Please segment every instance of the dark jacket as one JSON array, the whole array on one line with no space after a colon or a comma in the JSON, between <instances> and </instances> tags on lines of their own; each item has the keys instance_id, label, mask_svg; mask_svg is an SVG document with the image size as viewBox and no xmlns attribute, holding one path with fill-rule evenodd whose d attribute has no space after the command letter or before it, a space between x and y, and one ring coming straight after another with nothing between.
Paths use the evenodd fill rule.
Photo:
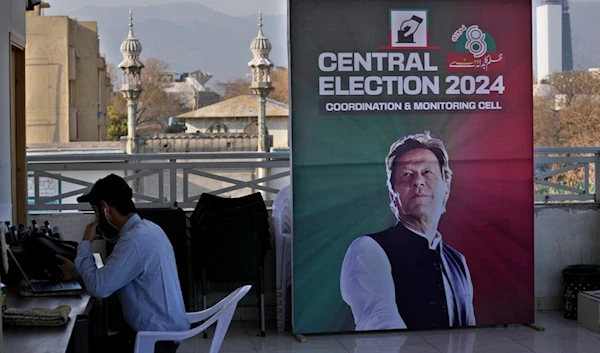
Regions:
<instances>
[{"instance_id":1,"label":"dark jacket","mask_svg":"<svg viewBox=\"0 0 600 353\"><path fill-rule=\"evenodd\" d=\"M435 250L430 250L426 239L414 233L400 224L377 233L368 235L372 238L382 247L390 261L394 283L397 307L400 315L409 329L443 328L451 326L455 327L463 327L475 324L472 303L472 285L464 256L459 252L446 244L440 243ZM454 321L452 325L449 324L448 308L443 278L445 271L454 297Z\"/></svg>"}]
</instances>

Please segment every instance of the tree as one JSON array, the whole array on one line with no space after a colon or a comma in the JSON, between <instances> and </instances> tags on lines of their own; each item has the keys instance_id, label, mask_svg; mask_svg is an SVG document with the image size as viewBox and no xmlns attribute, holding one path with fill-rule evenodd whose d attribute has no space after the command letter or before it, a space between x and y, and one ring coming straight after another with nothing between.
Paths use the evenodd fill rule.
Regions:
<instances>
[{"instance_id":1,"label":"tree","mask_svg":"<svg viewBox=\"0 0 600 353\"><path fill-rule=\"evenodd\" d=\"M118 141L121 136L127 136L127 114L120 111L114 106L109 106L108 109L109 125L107 129L107 140Z\"/></svg>"},{"instance_id":2,"label":"tree","mask_svg":"<svg viewBox=\"0 0 600 353\"><path fill-rule=\"evenodd\" d=\"M235 80L226 82L221 84L220 82L216 84L219 90L224 91L224 93L221 97L221 101L227 100L241 95L250 95L254 93L250 90L251 80L247 78L240 78Z\"/></svg>"},{"instance_id":3,"label":"tree","mask_svg":"<svg viewBox=\"0 0 600 353\"><path fill-rule=\"evenodd\" d=\"M600 143L600 96L597 94L587 94L574 97L571 102L558 112L558 118L559 122L554 124L558 126L560 138L557 145L566 146L598 146Z\"/></svg>"},{"instance_id":4,"label":"tree","mask_svg":"<svg viewBox=\"0 0 600 353\"><path fill-rule=\"evenodd\" d=\"M581 146L600 146L600 80L598 74L580 71L578 72L564 72L553 74L548 78L547 83L552 88L543 96L534 97L534 145L539 146L562 146L566 147ZM547 179L553 182L574 187L580 186L584 179L584 171L582 167L552 177ZM554 170L573 164L562 163L538 167ZM590 178L589 182L593 182L592 178L595 166L590 166L589 174Z\"/></svg>"},{"instance_id":5,"label":"tree","mask_svg":"<svg viewBox=\"0 0 600 353\"><path fill-rule=\"evenodd\" d=\"M274 90L270 93L268 97L277 101L289 104L289 99L288 95L289 91L288 84L289 81L288 76L288 70L283 67L276 67L271 73L271 80ZM225 92L221 97L221 101L233 98L242 95L252 95L254 94L250 88L251 82L250 78L239 78L235 80L222 83L216 83L217 88Z\"/></svg>"},{"instance_id":6,"label":"tree","mask_svg":"<svg viewBox=\"0 0 600 353\"><path fill-rule=\"evenodd\" d=\"M139 126L147 124L159 124L165 128L168 124L168 118L172 116L176 116L182 113L183 111L181 102L177 99L168 95L165 91L171 83L164 79L162 74L170 69L168 64L156 58L150 58L146 60L145 67L142 72L142 85L143 91L139 99L136 121Z\"/></svg>"},{"instance_id":7,"label":"tree","mask_svg":"<svg viewBox=\"0 0 600 353\"><path fill-rule=\"evenodd\" d=\"M111 63L107 63L106 66L106 71L110 78L110 81L113 86L113 88L117 88L118 80L119 82L118 70L119 70L115 65Z\"/></svg>"},{"instance_id":8,"label":"tree","mask_svg":"<svg viewBox=\"0 0 600 353\"><path fill-rule=\"evenodd\" d=\"M561 72L552 74L548 80L548 84L552 86L556 93L563 96L564 101L562 104L567 105L571 104L572 99L578 96L587 95L594 95L600 93L600 81L597 74L586 71L576 71L572 72Z\"/></svg>"},{"instance_id":9,"label":"tree","mask_svg":"<svg viewBox=\"0 0 600 353\"><path fill-rule=\"evenodd\" d=\"M534 146L560 146L562 129L560 125L560 120L558 117L558 112L555 108L555 100L553 96L534 96L533 106L534 128Z\"/></svg>"},{"instance_id":10,"label":"tree","mask_svg":"<svg viewBox=\"0 0 600 353\"><path fill-rule=\"evenodd\" d=\"M596 74L584 71L576 72L562 72L551 75L547 81L551 88L546 96L534 97L534 142L536 146L590 146L600 144L600 128L598 124L600 117L600 79Z\"/></svg>"},{"instance_id":11,"label":"tree","mask_svg":"<svg viewBox=\"0 0 600 353\"><path fill-rule=\"evenodd\" d=\"M274 71L272 72L271 77L272 84L275 89L274 91L270 93L269 97L277 101L287 104L289 104L289 85L288 87L289 79L288 72L287 68L281 67L276 67Z\"/></svg>"},{"instance_id":12,"label":"tree","mask_svg":"<svg viewBox=\"0 0 600 353\"><path fill-rule=\"evenodd\" d=\"M179 115L185 111L183 104L177 98L169 96L165 91L171 83L164 79L163 73L170 69L167 63L156 58L148 58L145 62L145 66L142 72L142 87L143 91L139 97L136 115L136 126L141 127L148 125L152 125L159 124L165 132L168 125L168 118ZM107 129L113 133L108 135L115 139L127 135L127 129L124 130L120 127L127 125L127 103L121 92L116 92L109 109L113 107L113 118L110 119L110 127Z\"/></svg>"}]
</instances>

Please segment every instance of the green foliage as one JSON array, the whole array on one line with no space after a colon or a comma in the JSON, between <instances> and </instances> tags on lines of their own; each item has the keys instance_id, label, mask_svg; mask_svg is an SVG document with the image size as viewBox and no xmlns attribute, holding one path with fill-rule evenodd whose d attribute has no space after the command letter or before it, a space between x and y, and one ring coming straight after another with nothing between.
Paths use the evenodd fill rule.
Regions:
<instances>
[{"instance_id":1,"label":"green foliage","mask_svg":"<svg viewBox=\"0 0 600 353\"><path fill-rule=\"evenodd\" d=\"M127 114L120 111L114 106L109 106L108 109L109 125L107 129L107 139L113 141L118 141L121 136L127 136Z\"/></svg>"}]
</instances>

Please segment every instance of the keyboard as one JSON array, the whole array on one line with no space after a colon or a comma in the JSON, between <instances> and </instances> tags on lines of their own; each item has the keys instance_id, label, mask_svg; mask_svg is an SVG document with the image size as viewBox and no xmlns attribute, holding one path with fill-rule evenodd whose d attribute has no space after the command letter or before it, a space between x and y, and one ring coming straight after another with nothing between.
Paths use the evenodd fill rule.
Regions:
<instances>
[{"instance_id":1,"label":"keyboard","mask_svg":"<svg viewBox=\"0 0 600 353\"><path fill-rule=\"evenodd\" d=\"M31 285L32 291L40 293L56 292L73 291L80 290L82 289L81 285L77 282L73 281L67 282L32 282Z\"/></svg>"}]
</instances>

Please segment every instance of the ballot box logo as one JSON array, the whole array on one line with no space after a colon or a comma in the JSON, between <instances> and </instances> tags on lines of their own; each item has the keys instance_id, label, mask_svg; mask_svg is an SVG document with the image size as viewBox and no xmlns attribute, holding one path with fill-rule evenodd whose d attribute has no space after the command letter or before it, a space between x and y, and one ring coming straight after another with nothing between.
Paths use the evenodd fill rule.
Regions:
<instances>
[{"instance_id":1,"label":"ballot box logo","mask_svg":"<svg viewBox=\"0 0 600 353\"><path fill-rule=\"evenodd\" d=\"M400 9L390 9L390 47L399 49L404 48L427 48L429 44L428 41L428 10Z\"/></svg>"}]
</instances>

